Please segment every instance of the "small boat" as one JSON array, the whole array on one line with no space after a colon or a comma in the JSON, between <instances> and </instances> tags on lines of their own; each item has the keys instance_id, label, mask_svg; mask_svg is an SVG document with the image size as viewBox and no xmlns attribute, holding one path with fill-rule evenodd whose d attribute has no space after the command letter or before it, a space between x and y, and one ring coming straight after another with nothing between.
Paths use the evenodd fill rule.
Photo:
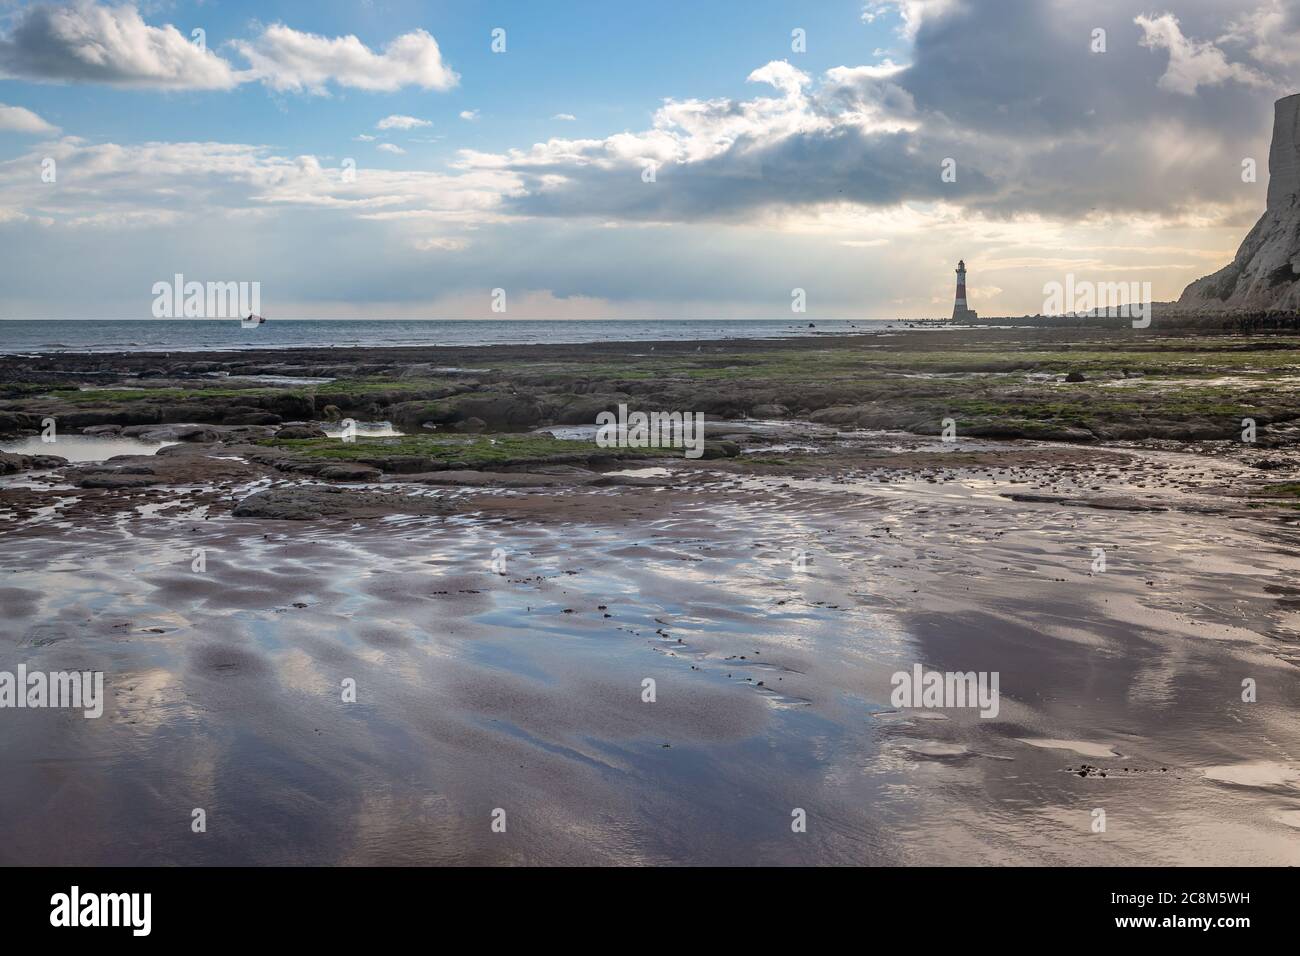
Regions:
<instances>
[{"instance_id":1,"label":"small boat","mask_svg":"<svg viewBox=\"0 0 1300 956\"><path fill-rule=\"evenodd\" d=\"M250 313L247 318L241 320L241 325L244 327L252 327L259 326L267 321L265 317L252 313Z\"/></svg>"}]
</instances>

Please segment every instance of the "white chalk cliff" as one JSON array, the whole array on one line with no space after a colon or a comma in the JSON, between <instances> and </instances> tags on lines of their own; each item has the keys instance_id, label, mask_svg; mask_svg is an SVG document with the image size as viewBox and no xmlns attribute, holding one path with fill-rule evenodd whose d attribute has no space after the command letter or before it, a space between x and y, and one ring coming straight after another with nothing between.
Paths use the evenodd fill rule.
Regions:
<instances>
[{"instance_id":1,"label":"white chalk cliff","mask_svg":"<svg viewBox=\"0 0 1300 956\"><path fill-rule=\"evenodd\" d=\"M1222 269L1187 286L1177 303L1179 307L1196 310L1300 310L1300 93L1277 100L1269 162L1269 181L1266 210L1242 243L1232 263Z\"/></svg>"}]
</instances>

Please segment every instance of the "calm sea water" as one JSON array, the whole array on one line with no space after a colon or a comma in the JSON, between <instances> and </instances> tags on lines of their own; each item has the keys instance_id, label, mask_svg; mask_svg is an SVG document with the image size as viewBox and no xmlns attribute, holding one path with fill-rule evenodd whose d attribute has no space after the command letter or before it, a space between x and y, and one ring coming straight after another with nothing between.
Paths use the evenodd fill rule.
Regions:
<instances>
[{"instance_id":1,"label":"calm sea water","mask_svg":"<svg viewBox=\"0 0 1300 956\"><path fill-rule=\"evenodd\" d=\"M814 321L778 320L607 320L596 321L468 320L272 320L257 328L243 329L237 320L0 320L0 353L26 353L60 351L176 351L279 348L562 343L781 337L878 331L907 324L888 320Z\"/></svg>"}]
</instances>

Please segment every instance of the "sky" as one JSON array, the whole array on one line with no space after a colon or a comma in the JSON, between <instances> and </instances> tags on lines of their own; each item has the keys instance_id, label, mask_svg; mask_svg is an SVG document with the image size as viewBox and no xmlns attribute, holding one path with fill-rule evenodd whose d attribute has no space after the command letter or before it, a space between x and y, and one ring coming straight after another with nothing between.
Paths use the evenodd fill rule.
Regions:
<instances>
[{"instance_id":1,"label":"sky","mask_svg":"<svg viewBox=\"0 0 1300 956\"><path fill-rule=\"evenodd\" d=\"M956 260L967 261L970 307L990 316L1038 313L1050 281L1149 282L1155 299L1175 299L1187 283L1226 264L1264 207L1273 100L1300 89L1300 0L827 0L720 0L642 4L561 0L399 2L11 2L0 0L0 318L149 318L158 281L259 282L262 313L275 318L788 318L798 289L809 319L943 316L951 311Z\"/></svg>"}]
</instances>

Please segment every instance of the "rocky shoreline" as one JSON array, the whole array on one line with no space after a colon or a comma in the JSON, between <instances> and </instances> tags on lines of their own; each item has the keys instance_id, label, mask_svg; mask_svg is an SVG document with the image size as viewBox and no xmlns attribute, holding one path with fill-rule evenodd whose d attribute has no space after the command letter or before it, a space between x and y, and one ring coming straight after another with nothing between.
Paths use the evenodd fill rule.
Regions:
<instances>
[{"instance_id":1,"label":"rocky shoreline","mask_svg":"<svg viewBox=\"0 0 1300 956\"><path fill-rule=\"evenodd\" d=\"M0 437L28 440L23 452L0 452L0 473L55 470L53 477L81 489L120 490L283 477L338 483L536 489L636 483L610 472L659 459L675 469L719 469L755 474L839 475L881 465L882 450L861 436L875 434L948 435L963 442L1031 440L1010 453L1034 467L1039 445L1165 444L1235 457L1256 467L1257 480L1230 492L1234 497L1291 500L1288 483L1296 474L1291 453L1300 441L1300 368L1292 337L1164 333L1146 336L1103 329L1024 332L986 329L915 332L807 339L365 350L344 362L324 348L275 352L0 356ZM684 460L680 451L597 446L589 432L598 414L622 406L704 414L703 455ZM105 462L61 461L57 435L166 444L156 455L115 455ZM391 423L396 434L339 440L345 420ZM892 453L900 470L929 474L933 453ZM34 447L31 439L52 422L55 442ZM288 504L281 511L305 518L325 512ZM360 497L353 512L373 513L377 503ZM348 510L333 496L327 510Z\"/></svg>"},{"instance_id":2,"label":"rocky shoreline","mask_svg":"<svg viewBox=\"0 0 1300 956\"><path fill-rule=\"evenodd\" d=\"M405 431L522 432L544 425L584 425L619 404L703 412L709 419L788 418L937 435L942 417L953 416L964 435L1073 441L1156 438L1190 440L1232 437L1248 413L1263 427L1262 442L1272 441L1271 429L1289 436L1300 411L1296 390L1274 380L1293 368L1297 336L1209 334L1172 330L1157 333L1095 328L1087 329L957 329L795 339L351 350L344 361L331 349L190 353L0 355L0 438L34 434L48 417L74 433L104 429L125 435L174 434L150 426L181 425L252 427L342 420L389 421ZM1224 375L1240 378L1237 397L1219 385ZM177 440L201 440L201 430L174 431Z\"/></svg>"},{"instance_id":3,"label":"rocky shoreline","mask_svg":"<svg viewBox=\"0 0 1300 956\"><path fill-rule=\"evenodd\" d=\"M373 350L344 361L323 352L0 358L7 452L0 452L3 636L31 668L90 667L105 672L105 720L50 722L29 711L0 738L12 780L0 802L0 837L10 863L794 863L1295 863L1299 818L1294 707L1300 467L1293 341L1284 338L1047 331L1019 344L996 329L830 339L443 350ZM917 665L1001 673L1000 716L890 708L890 674ZM702 458L663 448L599 447L592 438L596 413L622 401L636 408L706 412ZM100 816L46 797L52 755L79 786L103 788ZM506 807L522 842L500 840L480 824L491 807ZM194 841L177 807L210 807L211 832ZM790 806L806 808L814 839L790 838ZM1105 806L1113 828L1103 840L1091 831L1091 807ZM1259 684L1259 704L1241 704L1243 674ZM358 704L340 704L342 680L356 681ZM341 440L342 418L362 423L354 442ZM647 676L658 682L654 707L640 698ZM1243 417L1254 417L1257 441L1242 441Z\"/></svg>"}]
</instances>

